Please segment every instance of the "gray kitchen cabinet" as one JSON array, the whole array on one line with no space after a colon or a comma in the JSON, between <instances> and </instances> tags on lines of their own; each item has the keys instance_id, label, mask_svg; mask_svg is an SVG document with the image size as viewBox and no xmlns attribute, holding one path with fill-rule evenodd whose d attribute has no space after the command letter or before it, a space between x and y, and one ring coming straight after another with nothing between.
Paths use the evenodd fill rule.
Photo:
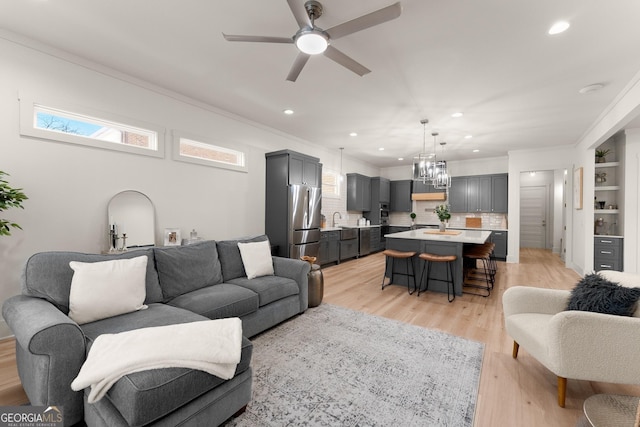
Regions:
<instances>
[{"instance_id":1,"label":"gray kitchen cabinet","mask_svg":"<svg viewBox=\"0 0 640 427\"><path fill-rule=\"evenodd\" d=\"M440 193L446 191L442 189L436 189L431 182L428 181L425 183L421 181L414 181L413 184L412 193Z\"/></svg>"},{"instance_id":2,"label":"gray kitchen cabinet","mask_svg":"<svg viewBox=\"0 0 640 427\"><path fill-rule=\"evenodd\" d=\"M305 184L314 187L321 187L322 171L322 165L317 158L309 156L289 150L281 150L266 154L267 168L267 180L282 185L298 185Z\"/></svg>"},{"instance_id":3,"label":"gray kitchen cabinet","mask_svg":"<svg viewBox=\"0 0 640 427\"><path fill-rule=\"evenodd\" d=\"M500 213L508 213L508 174L491 175L491 212Z\"/></svg>"},{"instance_id":4,"label":"gray kitchen cabinet","mask_svg":"<svg viewBox=\"0 0 640 427\"><path fill-rule=\"evenodd\" d=\"M396 181L391 181L390 186L390 211L395 212L412 212L412 207L411 195L412 191L412 180L398 180Z\"/></svg>"},{"instance_id":5,"label":"gray kitchen cabinet","mask_svg":"<svg viewBox=\"0 0 640 427\"><path fill-rule=\"evenodd\" d=\"M360 174L351 173L347 175L347 211L354 211L367 212L371 210L371 178Z\"/></svg>"},{"instance_id":6,"label":"gray kitchen cabinet","mask_svg":"<svg viewBox=\"0 0 640 427\"><path fill-rule=\"evenodd\" d=\"M491 176L469 176L467 179L467 212L490 212L492 203L491 200L491 195L492 183Z\"/></svg>"},{"instance_id":7,"label":"gray kitchen cabinet","mask_svg":"<svg viewBox=\"0 0 640 427\"><path fill-rule=\"evenodd\" d=\"M449 201L450 211L454 213L467 213L467 195L468 181L467 177L452 177L451 182L451 186L449 190Z\"/></svg>"},{"instance_id":8,"label":"gray kitchen cabinet","mask_svg":"<svg viewBox=\"0 0 640 427\"><path fill-rule=\"evenodd\" d=\"M390 195L390 180L382 177L371 177L371 206L370 211L364 213L364 217L370 221L371 225L380 225L387 220L387 217L382 218L383 204L385 213L388 214Z\"/></svg>"},{"instance_id":9,"label":"gray kitchen cabinet","mask_svg":"<svg viewBox=\"0 0 640 427\"><path fill-rule=\"evenodd\" d=\"M319 260L316 262L320 265L324 265L335 262L339 262L340 254L340 231L336 230L337 231L322 231L321 236L319 254Z\"/></svg>"},{"instance_id":10,"label":"gray kitchen cabinet","mask_svg":"<svg viewBox=\"0 0 640 427\"><path fill-rule=\"evenodd\" d=\"M506 261L507 253L508 231L493 231L490 237L490 241L495 244L494 250L494 254L495 258L502 261Z\"/></svg>"},{"instance_id":11,"label":"gray kitchen cabinet","mask_svg":"<svg viewBox=\"0 0 640 427\"><path fill-rule=\"evenodd\" d=\"M401 232L410 230L410 227L408 226L390 226L389 229L389 234Z\"/></svg>"},{"instance_id":12,"label":"gray kitchen cabinet","mask_svg":"<svg viewBox=\"0 0 640 427\"><path fill-rule=\"evenodd\" d=\"M289 185L304 184L313 187L321 187L322 173L322 167L319 161L319 159L295 153L289 155Z\"/></svg>"},{"instance_id":13,"label":"gray kitchen cabinet","mask_svg":"<svg viewBox=\"0 0 640 427\"><path fill-rule=\"evenodd\" d=\"M382 247L381 238L381 228L379 227L371 227L370 240L370 247L371 253L376 252L377 252L383 249Z\"/></svg>"},{"instance_id":14,"label":"gray kitchen cabinet","mask_svg":"<svg viewBox=\"0 0 640 427\"><path fill-rule=\"evenodd\" d=\"M623 238L610 236L594 236L594 267L595 271L606 270L610 270L623 271Z\"/></svg>"}]
</instances>

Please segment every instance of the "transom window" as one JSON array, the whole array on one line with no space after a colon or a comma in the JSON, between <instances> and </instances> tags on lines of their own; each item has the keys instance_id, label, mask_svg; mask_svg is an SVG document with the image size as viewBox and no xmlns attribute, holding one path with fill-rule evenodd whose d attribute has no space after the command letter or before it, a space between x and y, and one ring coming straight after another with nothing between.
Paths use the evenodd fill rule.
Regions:
<instances>
[{"instance_id":1,"label":"transom window","mask_svg":"<svg viewBox=\"0 0 640 427\"><path fill-rule=\"evenodd\" d=\"M164 157L164 147L163 143L164 129L158 126L104 112L99 112L83 107L61 103L40 103L20 98L20 131L22 135L35 137L46 140L71 143L100 148L157 157Z\"/></svg>"},{"instance_id":2,"label":"transom window","mask_svg":"<svg viewBox=\"0 0 640 427\"><path fill-rule=\"evenodd\" d=\"M246 158L245 152L216 144L210 142L206 142L204 138L187 136L178 132L174 132L174 160L177 160L209 166L218 167L240 171L247 171Z\"/></svg>"}]
</instances>

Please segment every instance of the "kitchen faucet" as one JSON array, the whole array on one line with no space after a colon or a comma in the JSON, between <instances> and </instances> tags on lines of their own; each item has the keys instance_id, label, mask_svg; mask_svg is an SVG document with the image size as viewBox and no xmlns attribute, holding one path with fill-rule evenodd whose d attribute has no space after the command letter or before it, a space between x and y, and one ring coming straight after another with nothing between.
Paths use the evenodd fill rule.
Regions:
<instances>
[{"instance_id":1,"label":"kitchen faucet","mask_svg":"<svg viewBox=\"0 0 640 427\"><path fill-rule=\"evenodd\" d=\"M335 215L338 214L340 220L341 218L342 220L342 217L340 213L340 212L337 211L333 213L332 219L333 223L333 227L337 226L336 225Z\"/></svg>"}]
</instances>

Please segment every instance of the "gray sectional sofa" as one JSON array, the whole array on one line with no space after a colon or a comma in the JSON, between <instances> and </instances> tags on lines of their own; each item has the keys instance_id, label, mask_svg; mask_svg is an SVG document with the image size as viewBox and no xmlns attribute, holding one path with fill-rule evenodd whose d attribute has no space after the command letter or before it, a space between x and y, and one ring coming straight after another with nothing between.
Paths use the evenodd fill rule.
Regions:
<instances>
[{"instance_id":1,"label":"gray sectional sofa","mask_svg":"<svg viewBox=\"0 0 640 427\"><path fill-rule=\"evenodd\" d=\"M309 264L300 260L272 257L275 275L247 279L237 242L267 240L266 235L250 239L203 242L190 246L149 248L112 255L103 255L66 252L47 252L35 254L25 264L22 285L22 294L8 299L3 306L3 316L15 335L18 371L29 400L34 405L63 406L65 425L73 425L84 420L88 426L174 426L178 425L201 426L219 425L245 407L251 397L251 342L247 339L289 318L305 311L308 305L307 275L310 269ZM201 371L182 368L155 369L129 374L117 381L104 398L93 404L87 402L88 391L73 392L69 385L77 375L94 340L101 334L122 332L144 327L159 326L238 316L242 320L243 334L241 360L232 379L224 380ZM69 317L69 295L73 273L69 261L93 262L142 256L147 256L145 309L79 325Z\"/></svg>"}]
</instances>

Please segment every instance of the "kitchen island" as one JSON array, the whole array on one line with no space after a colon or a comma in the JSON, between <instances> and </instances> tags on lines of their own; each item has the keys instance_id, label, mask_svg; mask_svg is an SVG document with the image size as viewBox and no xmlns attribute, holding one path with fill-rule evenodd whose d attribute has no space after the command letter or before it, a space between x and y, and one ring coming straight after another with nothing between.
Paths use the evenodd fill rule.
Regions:
<instances>
[{"instance_id":1,"label":"kitchen island","mask_svg":"<svg viewBox=\"0 0 640 427\"><path fill-rule=\"evenodd\" d=\"M479 244L484 244L491 235L491 231L483 230L449 230L445 233L440 233L436 230L430 229L418 229L396 233L386 234L386 248L402 251L413 251L418 254L412 259L417 286L421 286L420 279L423 263L419 260L417 255L424 252L440 255L456 255L458 259L454 262L453 269L454 291L456 295L462 295L463 281L463 251L464 245ZM405 263L395 263L394 267L395 273L391 279L391 284L407 286L408 277L403 275L407 273ZM446 278L445 263L434 263L431 270L431 277L436 278ZM431 281L428 290L447 293L447 284L439 281Z\"/></svg>"}]
</instances>

